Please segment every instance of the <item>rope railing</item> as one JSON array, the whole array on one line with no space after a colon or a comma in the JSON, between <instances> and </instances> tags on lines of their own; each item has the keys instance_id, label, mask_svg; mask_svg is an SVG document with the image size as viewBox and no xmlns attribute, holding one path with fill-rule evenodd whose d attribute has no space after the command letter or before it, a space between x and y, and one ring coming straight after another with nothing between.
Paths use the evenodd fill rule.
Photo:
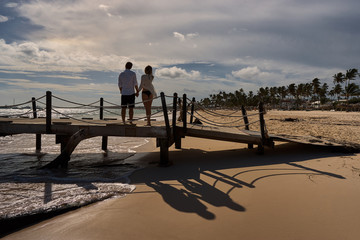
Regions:
<instances>
[{"instance_id":1,"label":"rope railing","mask_svg":"<svg viewBox=\"0 0 360 240\"><path fill-rule=\"evenodd\" d=\"M237 125L226 125L229 123L225 123L217 122L213 121L207 118L198 118L200 121L212 126L221 127L232 127L234 128L245 127L245 124ZM190 112L186 112L191 116L192 114ZM193 115L194 117L196 116L194 115Z\"/></svg>"},{"instance_id":2,"label":"rope railing","mask_svg":"<svg viewBox=\"0 0 360 240\"><path fill-rule=\"evenodd\" d=\"M226 117L241 118L245 116L243 115L235 115L235 116L231 114L236 114L234 113L239 112L238 110L232 113L228 114L223 114L210 110L207 109L200 104L198 103L196 103L195 106L198 107L205 112L211 115L216 116ZM252 116L258 115L259 114L258 112L253 114L248 114L246 115L247 117Z\"/></svg>"},{"instance_id":3,"label":"rope railing","mask_svg":"<svg viewBox=\"0 0 360 240\"><path fill-rule=\"evenodd\" d=\"M1 109L13 108L27 104L31 103L34 101L32 100L28 100L30 101L26 101L26 102L13 105L8 105L0 106ZM45 95L44 95L40 97L36 99L34 100L37 101L45 97Z\"/></svg>"},{"instance_id":4,"label":"rope railing","mask_svg":"<svg viewBox=\"0 0 360 240\"><path fill-rule=\"evenodd\" d=\"M253 114L247 114L245 110L242 115L235 114L240 110L233 111L229 113L222 113L208 109L199 103L195 101L195 98L191 99L187 98L185 93L183 97L176 97L179 101L175 101L175 95L173 96L166 95L162 93L162 96L159 96L150 100L136 102L135 105L138 105L148 101L152 101L161 97L164 98L164 102L162 99L163 109L150 114L151 117L157 116L173 114L174 117L178 113L173 113L173 109L180 113L179 115L185 114L189 114L191 124L193 118L198 119L203 122L210 125L220 127L231 127L236 128L245 127L245 129L249 129L248 127L260 121L261 120L249 122L246 118L257 115L263 115L265 111L260 111ZM35 118L35 113L46 111L45 116L52 112L71 119L92 124L105 124L102 122L87 121L77 118L73 115L85 115L94 113L100 110L100 119L103 120L103 113L105 112L114 116L121 116L121 111L120 113L110 110L116 108L121 109L121 105L105 100L101 99L91 103L85 104L69 100L53 95L49 92L51 98L59 100L77 106L67 107L52 105L51 100L47 94L39 98L31 100L21 104L13 105L6 107L14 107L36 102L45 109L37 110L39 109L33 109L23 113L16 113L5 116L6 115L0 115L0 117L16 117L28 115L33 112ZM70 113L59 110L65 108L74 108L91 109L88 111L84 111L72 112ZM165 98L173 99L173 103L166 104ZM135 119L140 120L150 116L140 116ZM180 105L178 109L174 108L175 103ZM41 101L45 96L47 99L46 103ZM191 106L191 113L187 112L187 108ZM245 123L237 124L241 121L246 119ZM49 105L52 110L45 110ZM266 130L265 123L262 127ZM186 122L187 120L183 118L181 120ZM228 120L231 118L237 118L234 120ZM105 103L111 106L104 106ZM100 103L100 106L94 105ZM186 123L183 124L186 128Z\"/></svg>"},{"instance_id":5,"label":"rope railing","mask_svg":"<svg viewBox=\"0 0 360 240\"><path fill-rule=\"evenodd\" d=\"M52 109L52 111L67 118L82 122L90 124L100 125L104 125L104 122L97 122L91 121L91 122L89 121L85 121L87 120L75 118L71 116L60 112L54 109Z\"/></svg>"},{"instance_id":6,"label":"rope railing","mask_svg":"<svg viewBox=\"0 0 360 240\"><path fill-rule=\"evenodd\" d=\"M209 119L201 115L199 112L195 111L195 113L199 116L198 119L203 122L213 126L221 127L225 127L229 128L230 127L234 128L238 128L252 125L256 123L260 122L260 120L256 120L248 123L247 124L233 125L233 124L242 120L243 119L239 119L232 122L225 122L227 123L221 122L217 122ZM190 115L192 115L190 112L186 112ZM196 115L194 115L192 116L196 117Z\"/></svg>"},{"instance_id":7,"label":"rope railing","mask_svg":"<svg viewBox=\"0 0 360 240\"><path fill-rule=\"evenodd\" d=\"M132 121L138 121L145 119L149 121L149 117L161 117L161 124L156 124L156 128L161 126L161 136L156 133L150 128L151 136L157 137L157 144L160 148L160 165L166 166L169 164L168 159L168 148L174 143L176 149L181 149L181 139L188 135L196 136L193 130L199 130L195 124L203 124L204 130L219 131L215 129L224 128L220 131L233 134L239 134L239 139L236 135L236 141L247 141L249 148L253 148L253 144L258 144L258 152L263 152L264 146L273 146L272 139L268 136L264 118L265 111L262 103L260 103L258 112L253 114L247 114L244 106L241 106L242 115L237 114L239 110L226 112L209 109L196 102L195 98L189 99L184 93L182 97L176 93L172 96L165 95L163 92L158 97L143 101L136 102L135 106L160 98L162 108L157 111L151 111L150 115L136 114L134 120L124 119L124 124L130 124L134 125ZM62 122L62 124L82 123L89 124L83 126L106 126L120 123L116 122L118 121L107 124L106 120L117 120L117 118L104 118L104 112L113 116L122 116L123 111L118 110L123 109L121 105L102 99L88 104L79 103L62 98L54 95L48 90L45 95L37 99L33 98L25 103L9 106L8 107L20 106L26 104L32 103L32 108L25 112L20 113L11 110L9 117L17 117L26 116L30 117L32 112L33 118L37 118L38 114L46 118L45 129L40 134L36 133L36 150L41 149L41 134L60 134L58 140L64 148L67 141L61 134L69 134L64 132L58 132L62 128L57 128L51 117L71 119L75 121ZM240 138L241 130L250 130L249 126L257 124L259 121L261 137L258 133L246 132L250 136L256 137L253 140L244 140ZM108 136L103 133L98 134L102 137L102 149L107 151ZM68 107L52 105L55 98L57 103L61 101L75 106ZM93 120L92 116L99 111L99 120ZM249 122L248 117L254 116L258 115L260 119L251 118ZM40 100L46 96L46 103ZM171 99L171 103L166 103L166 99ZM194 124L188 129L187 124ZM233 135L229 135L229 139L233 139ZM139 128L143 131L148 134L145 129ZM207 137L212 138L217 139L217 136ZM229 128L235 129L238 131L230 130ZM179 120L183 123L178 124ZM64 108L70 108L65 111ZM82 116L91 116L91 118L87 117ZM109 136L113 136L110 132ZM214 133L209 132L210 135Z\"/></svg>"},{"instance_id":8,"label":"rope railing","mask_svg":"<svg viewBox=\"0 0 360 240\"><path fill-rule=\"evenodd\" d=\"M233 121L229 122L217 122L213 120L211 120L207 118L199 112L195 110L194 112L199 116L201 117L198 117L200 120L205 119L214 123L222 124L226 125L235 123L241 121L242 121L242 117L241 119L239 118ZM194 115L193 115L194 117L196 116ZM191 116L191 113L190 114Z\"/></svg>"},{"instance_id":9,"label":"rope railing","mask_svg":"<svg viewBox=\"0 0 360 240\"><path fill-rule=\"evenodd\" d=\"M97 106L85 106L87 105L79 106L64 106L52 105L53 108L64 109L69 109L67 108L76 109L95 109L93 108L97 109L94 111L99 111L97 110L101 107ZM45 107L46 105L47 104L41 101L36 101L39 103L44 105Z\"/></svg>"},{"instance_id":10,"label":"rope railing","mask_svg":"<svg viewBox=\"0 0 360 240\"><path fill-rule=\"evenodd\" d=\"M95 102L88 104L83 104L75 102L61 98L54 95L52 95L52 97L61 101L69 103L76 105L78 105L78 107L85 107L94 106L92 105L96 104L100 102L100 100L95 101ZM59 108L61 108L60 106Z\"/></svg>"}]
</instances>

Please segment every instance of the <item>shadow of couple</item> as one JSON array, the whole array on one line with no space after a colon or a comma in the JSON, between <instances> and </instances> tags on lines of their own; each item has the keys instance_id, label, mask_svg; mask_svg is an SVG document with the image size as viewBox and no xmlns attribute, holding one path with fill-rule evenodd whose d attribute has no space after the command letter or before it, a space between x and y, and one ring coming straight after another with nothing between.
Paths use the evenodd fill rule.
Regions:
<instances>
[{"instance_id":1,"label":"shadow of couple","mask_svg":"<svg viewBox=\"0 0 360 240\"><path fill-rule=\"evenodd\" d=\"M245 208L231 199L229 195L219 190L213 186L200 179L195 179L191 180L187 179L182 179L177 181L181 183L184 188L179 189L169 184L166 184L159 181L146 183L156 191L162 195L164 201L172 207L177 210L183 212L191 213L195 213L202 217L206 219L211 220L215 219L215 214L209 211L206 205L202 201L206 202L214 206L218 207L225 206L233 210L238 211L245 211Z\"/></svg>"}]
</instances>

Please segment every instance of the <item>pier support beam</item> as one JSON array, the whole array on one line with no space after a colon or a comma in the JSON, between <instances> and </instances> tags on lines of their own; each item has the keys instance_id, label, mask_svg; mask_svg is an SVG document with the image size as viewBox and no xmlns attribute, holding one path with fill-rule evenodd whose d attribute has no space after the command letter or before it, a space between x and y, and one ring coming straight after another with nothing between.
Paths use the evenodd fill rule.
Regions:
<instances>
[{"instance_id":1,"label":"pier support beam","mask_svg":"<svg viewBox=\"0 0 360 240\"><path fill-rule=\"evenodd\" d=\"M41 134L36 134L36 152L40 152L41 150ZM36 119L37 117L37 112L36 101L35 97L32 97L32 102L33 118Z\"/></svg>"},{"instance_id":2,"label":"pier support beam","mask_svg":"<svg viewBox=\"0 0 360 240\"><path fill-rule=\"evenodd\" d=\"M56 135L55 140L56 144L60 144L60 150L63 151L68 143L70 139L71 136L65 135Z\"/></svg>"},{"instance_id":3,"label":"pier support beam","mask_svg":"<svg viewBox=\"0 0 360 240\"><path fill-rule=\"evenodd\" d=\"M173 100L173 110L172 123L173 137L175 145L175 149L181 149L181 137L179 133L179 131L177 131L176 123L177 121L177 105L178 97L177 93L174 93Z\"/></svg>"},{"instance_id":4,"label":"pier support beam","mask_svg":"<svg viewBox=\"0 0 360 240\"><path fill-rule=\"evenodd\" d=\"M108 148L108 136L102 136L102 149L103 151L107 151L108 150L107 146ZM104 119L103 114L104 106L104 102L103 98L100 98L100 117L99 115L100 120L103 120Z\"/></svg>"},{"instance_id":5,"label":"pier support beam","mask_svg":"<svg viewBox=\"0 0 360 240\"><path fill-rule=\"evenodd\" d=\"M55 159L54 160L43 167L41 168L48 168L53 169L61 167L62 168L67 168L70 157L72 153L75 149L78 144L83 140L91 137L86 129L81 129L70 137L66 144L62 150L60 155Z\"/></svg>"},{"instance_id":6,"label":"pier support beam","mask_svg":"<svg viewBox=\"0 0 360 240\"><path fill-rule=\"evenodd\" d=\"M36 151L39 152L41 151L41 134L36 134Z\"/></svg>"},{"instance_id":7,"label":"pier support beam","mask_svg":"<svg viewBox=\"0 0 360 240\"><path fill-rule=\"evenodd\" d=\"M250 130L249 127L249 123L247 113L245 108L243 105L241 106L243 118L245 126L245 130ZM253 144L248 144L248 149L253 149Z\"/></svg>"},{"instance_id":8,"label":"pier support beam","mask_svg":"<svg viewBox=\"0 0 360 240\"><path fill-rule=\"evenodd\" d=\"M51 134L51 130L52 118L51 114L52 110L52 95L51 91L47 91L46 94L46 132L47 134Z\"/></svg>"},{"instance_id":9,"label":"pier support beam","mask_svg":"<svg viewBox=\"0 0 360 240\"><path fill-rule=\"evenodd\" d=\"M167 167L173 164L169 161L169 140L166 138L158 138L157 140L160 147L160 159L159 166L162 167Z\"/></svg>"}]
</instances>

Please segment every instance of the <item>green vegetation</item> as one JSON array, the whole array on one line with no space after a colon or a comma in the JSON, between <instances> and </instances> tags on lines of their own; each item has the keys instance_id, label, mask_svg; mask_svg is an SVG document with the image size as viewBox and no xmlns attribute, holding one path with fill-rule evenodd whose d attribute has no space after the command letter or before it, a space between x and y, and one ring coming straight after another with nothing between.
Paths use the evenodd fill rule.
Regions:
<instances>
[{"instance_id":1,"label":"green vegetation","mask_svg":"<svg viewBox=\"0 0 360 240\"><path fill-rule=\"evenodd\" d=\"M347 70L345 74L339 72L333 76L333 81L334 85L330 91L327 83L321 83L320 79L315 78L309 83L301 83L297 85L293 83L287 86L259 88L256 94L252 91L250 91L246 94L242 88L232 93L226 93L225 91L221 91L217 94L212 94L208 97L200 100L201 104L207 107L222 107L229 108L238 107L242 105L249 106L257 106L261 101L269 107L283 109L306 109L326 105L334 108L338 105L347 104L345 105L360 103L360 98L355 96L360 96L360 86L352 81L358 80L360 77L358 70L354 68Z\"/></svg>"}]
</instances>

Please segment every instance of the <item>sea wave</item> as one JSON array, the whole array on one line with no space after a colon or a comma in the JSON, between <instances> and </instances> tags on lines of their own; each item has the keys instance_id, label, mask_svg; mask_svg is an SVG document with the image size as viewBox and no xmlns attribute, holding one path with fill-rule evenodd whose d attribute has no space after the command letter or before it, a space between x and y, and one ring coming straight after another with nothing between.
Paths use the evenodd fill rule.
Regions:
<instances>
[{"instance_id":1,"label":"sea wave","mask_svg":"<svg viewBox=\"0 0 360 240\"><path fill-rule=\"evenodd\" d=\"M46 182L44 183L0 183L1 194L0 195L0 220L8 219L30 215L41 214L53 211L82 206L98 201L114 197L122 197L131 192L135 189L135 186L127 184L119 183L80 182L72 184L67 184Z\"/></svg>"},{"instance_id":2,"label":"sea wave","mask_svg":"<svg viewBox=\"0 0 360 240\"><path fill-rule=\"evenodd\" d=\"M72 154L68 169L46 170L40 168L57 157L60 152L60 146L55 144L55 138L51 135L43 135L43 145L40 153L35 152L35 136L27 134L20 134L15 136L0 137L0 188L0 220L11 219L31 215L41 214L49 212L78 207L113 197L121 197L133 191L135 186L128 184L128 175L142 166L131 162L131 157L135 155L137 148L148 143L149 139L141 138L109 137L107 153L101 150L101 137L84 140Z\"/></svg>"}]
</instances>

